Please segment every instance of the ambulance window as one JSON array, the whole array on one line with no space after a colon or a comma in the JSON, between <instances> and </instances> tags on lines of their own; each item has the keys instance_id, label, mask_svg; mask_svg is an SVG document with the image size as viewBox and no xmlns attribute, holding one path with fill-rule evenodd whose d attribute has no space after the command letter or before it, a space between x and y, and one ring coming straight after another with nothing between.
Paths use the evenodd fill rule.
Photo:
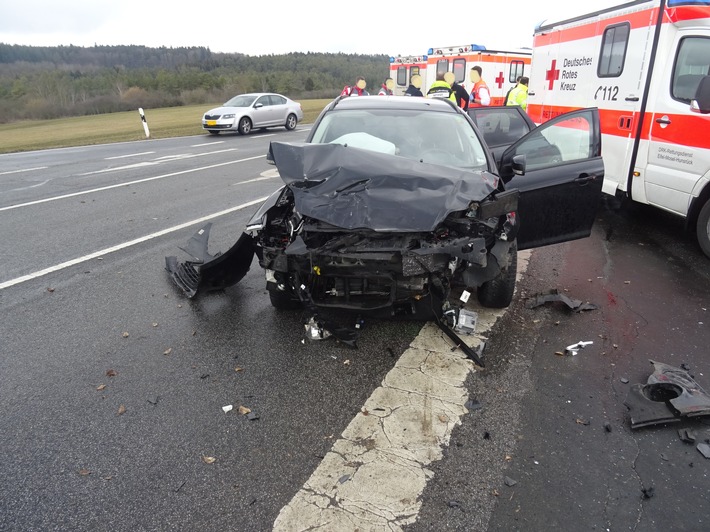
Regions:
<instances>
[{"instance_id":1,"label":"ambulance window","mask_svg":"<svg viewBox=\"0 0 710 532\"><path fill-rule=\"evenodd\" d=\"M512 83L516 83L518 78L524 75L524 64L522 61L512 60L510 66L508 81Z\"/></svg>"},{"instance_id":2,"label":"ambulance window","mask_svg":"<svg viewBox=\"0 0 710 532\"><path fill-rule=\"evenodd\" d=\"M453 64L453 72L455 76L455 81L459 83L463 82L465 79L465 72L466 60L462 58L457 58L459 59L454 59Z\"/></svg>"},{"instance_id":3,"label":"ambulance window","mask_svg":"<svg viewBox=\"0 0 710 532\"><path fill-rule=\"evenodd\" d=\"M411 67L410 68L410 80L411 82L412 77L416 75L420 75L420 68L417 66L413 66Z\"/></svg>"},{"instance_id":4,"label":"ambulance window","mask_svg":"<svg viewBox=\"0 0 710 532\"><path fill-rule=\"evenodd\" d=\"M681 40L675 62L671 90L673 99L688 103L695 98L697 89L701 79L710 74L710 38L696 37L688 37Z\"/></svg>"},{"instance_id":5,"label":"ambulance window","mask_svg":"<svg viewBox=\"0 0 710 532\"><path fill-rule=\"evenodd\" d=\"M407 84L407 70L405 66L399 66L398 68L397 66L396 79L397 85L402 86L406 86Z\"/></svg>"},{"instance_id":6,"label":"ambulance window","mask_svg":"<svg viewBox=\"0 0 710 532\"><path fill-rule=\"evenodd\" d=\"M448 71L448 64L449 64L447 59L440 59L437 61L436 68L436 74L437 76L442 75Z\"/></svg>"},{"instance_id":7,"label":"ambulance window","mask_svg":"<svg viewBox=\"0 0 710 532\"><path fill-rule=\"evenodd\" d=\"M604 31L601 48L598 69L598 77L616 77L620 76L623 70L630 29L629 23L625 23L620 25L610 26Z\"/></svg>"}]
</instances>

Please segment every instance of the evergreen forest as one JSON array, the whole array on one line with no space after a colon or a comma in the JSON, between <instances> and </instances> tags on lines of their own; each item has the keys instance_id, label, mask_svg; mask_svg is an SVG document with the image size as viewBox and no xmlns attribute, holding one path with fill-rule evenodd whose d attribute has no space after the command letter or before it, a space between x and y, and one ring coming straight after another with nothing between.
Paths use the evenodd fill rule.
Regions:
<instances>
[{"instance_id":1,"label":"evergreen forest","mask_svg":"<svg viewBox=\"0 0 710 532\"><path fill-rule=\"evenodd\" d=\"M313 52L252 56L236 53L214 53L205 47L166 47L154 48L136 45L83 47L75 46L39 47L0 43L0 123L31 119L45 119L133 110L139 107L152 108L223 102L237 94L248 92L278 92L294 99L327 98L336 97L345 85L352 84L357 76L365 76L370 91L376 91L388 74L389 60L387 56Z\"/></svg>"}]
</instances>

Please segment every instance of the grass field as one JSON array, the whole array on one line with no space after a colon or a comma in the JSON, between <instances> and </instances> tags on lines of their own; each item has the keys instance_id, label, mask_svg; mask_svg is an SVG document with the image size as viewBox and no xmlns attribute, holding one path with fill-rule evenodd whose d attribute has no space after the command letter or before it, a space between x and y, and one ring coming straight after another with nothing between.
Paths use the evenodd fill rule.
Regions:
<instances>
[{"instance_id":1,"label":"grass field","mask_svg":"<svg viewBox=\"0 0 710 532\"><path fill-rule=\"evenodd\" d=\"M137 111L37 121L25 121L6 124L0 124L0 153L8 153L62 147L90 145L116 142L146 140L145 134L140 116ZM144 110L152 139L207 134L201 127L201 116L205 112L221 103L190 106ZM303 123L312 123L326 104L333 100L325 99L317 100L300 100L304 114Z\"/></svg>"}]
</instances>

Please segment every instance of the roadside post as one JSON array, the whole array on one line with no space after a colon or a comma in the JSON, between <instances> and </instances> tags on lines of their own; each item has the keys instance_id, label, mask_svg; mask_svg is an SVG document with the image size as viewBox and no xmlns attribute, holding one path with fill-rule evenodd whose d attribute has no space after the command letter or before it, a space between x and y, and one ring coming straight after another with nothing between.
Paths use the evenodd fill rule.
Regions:
<instances>
[{"instance_id":1,"label":"roadside post","mask_svg":"<svg viewBox=\"0 0 710 532\"><path fill-rule=\"evenodd\" d=\"M145 132L146 138L150 138L150 135L148 126L143 109L144 108L139 108L138 110L140 115L143 126Z\"/></svg>"}]
</instances>

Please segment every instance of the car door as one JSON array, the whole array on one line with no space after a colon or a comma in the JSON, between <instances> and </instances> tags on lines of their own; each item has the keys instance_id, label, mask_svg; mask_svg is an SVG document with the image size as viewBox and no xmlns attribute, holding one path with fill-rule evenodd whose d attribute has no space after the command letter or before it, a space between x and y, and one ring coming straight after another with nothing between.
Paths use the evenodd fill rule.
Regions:
<instances>
[{"instance_id":1,"label":"car door","mask_svg":"<svg viewBox=\"0 0 710 532\"><path fill-rule=\"evenodd\" d=\"M604 166L601 154L601 136L598 109L588 108L563 114L539 126L512 145L501 156L500 174L508 189L518 189L520 193L517 213L519 224L518 249L527 249L586 237L590 235L600 199L604 173Z\"/></svg>"},{"instance_id":2,"label":"car door","mask_svg":"<svg viewBox=\"0 0 710 532\"><path fill-rule=\"evenodd\" d=\"M269 126L273 121L272 115L273 113L273 108L271 107L270 96L268 95L262 95L254 102L252 114L253 116L253 127L255 128Z\"/></svg>"},{"instance_id":3,"label":"car door","mask_svg":"<svg viewBox=\"0 0 710 532\"><path fill-rule=\"evenodd\" d=\"M272 94L270 97L271 99L271 104L273 111L273 117L274 125L284 125L289 111L287 101L284 97L277 95Z\"/></svg>"}]
</instances>

